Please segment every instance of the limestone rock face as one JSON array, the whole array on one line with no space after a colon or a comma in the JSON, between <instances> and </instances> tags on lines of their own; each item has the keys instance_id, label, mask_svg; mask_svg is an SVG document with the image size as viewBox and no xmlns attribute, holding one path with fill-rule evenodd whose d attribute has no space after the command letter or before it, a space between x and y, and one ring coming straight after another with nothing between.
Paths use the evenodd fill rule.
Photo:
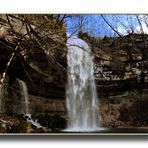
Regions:
<instances>
[{"instance_id":1,"label":"limestone rock face","mask_svg":"<svg viewBox=\"0 0 148 148\"><path fill-rule=\"evenodd\" d=\"M144 59L147 60L148 58L147 51L148 45L147 40L148 42L148 35L135 34L131 34L123 37L124 38L117 37L113 37L95 38L90 36L86 33L84 33L80 32L79 34L80 38L81 38L88 42L95 54L97 60L101 60L107 63L111 63L106 65L108 66L109 64L112 68L118 65L120 65L118 68L126 66L123 64L126 63L130 62L131 59L133 63L134 62L141 61L144 55ZM118 63L120 64L117 64Z\"/></svg>"},{"instance_id":2,"label":"limestone rock face","mask_svg":"<svg viewBox=\"0 0 148 148\"><path fill-rule=\"evenodd\" d=\"M5 71L6 65L12 54L12 53L16 53L15 54L12 61L7 71L8 77L9 75L11 85L15 84L16 77L17 78L21 79L27 83L28 89L30 93L43 96L49 97L55 94L56 91L61 94L58 96L64 97L63 89L65 89L66 73L66 53L67 49L65 44L66 42L66 29L64 23L60 19L55 16L47 15L0 15L0 23L1 21L0 30L0 72L1 74Z\"/></svg>"}]
</instances>

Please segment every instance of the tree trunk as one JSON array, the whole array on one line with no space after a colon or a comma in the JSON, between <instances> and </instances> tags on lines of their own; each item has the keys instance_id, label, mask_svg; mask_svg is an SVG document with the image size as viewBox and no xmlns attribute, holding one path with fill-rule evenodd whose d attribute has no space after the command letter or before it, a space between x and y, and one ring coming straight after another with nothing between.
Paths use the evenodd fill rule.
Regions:
<instances>
[{"instance_id":1,"label":"tree trunk","mask_svg":"<svg viewBox=\"0 0 148 148\"><path fill-rule=\"evenodd\" d=\"M3 73L2 74L1 78L0 79L0 87L1 87L5 79L8 68L11 63L11 61L12 61L15 54L14 52L13 52L8 62L7 63L6 67Z\"/></svg>"},{"instance_id":2,"label":"tree trunk","mask_svg":"<svg viewBox=\"0 0 148 148\"><path fill-rule=\"evenodd\" d=\"M0 88L1 88L6 76L7 71L14 57L15 53L14 51L16 51L18 48L20 44L20 42L18 42L18 43L13 52L12 53L12 54L9 60L6 65L6 67L4 71L1 76L0 81Z\"/></svg>"}]
</instances>

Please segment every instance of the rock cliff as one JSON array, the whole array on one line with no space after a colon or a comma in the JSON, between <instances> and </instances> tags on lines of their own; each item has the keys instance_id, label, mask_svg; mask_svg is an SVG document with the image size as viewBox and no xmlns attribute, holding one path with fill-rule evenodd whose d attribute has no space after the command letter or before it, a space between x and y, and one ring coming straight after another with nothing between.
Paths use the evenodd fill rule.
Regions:
<instances>
[{"instance_id":1,"label":"rock cliff","mask_svg":"<svg viewBox=\"0 0 148 148\"><path fill-rule=\"evenodd\" d=\"M1 22L0 31L0 71L1 75L6 69L6 73L9 78L10 86L14 90L16 82L16 77L26 82L30 93L36 95L48 97L57 97L62 98L64 97L64 93L66 78L66 53L67 49L65 45L66 41L66 32L65 27L63 22L55 16L47 15L0 15L0 24ZM8 62L12 56L11 64L7 67Z\"/></svg>"}]
</instances>

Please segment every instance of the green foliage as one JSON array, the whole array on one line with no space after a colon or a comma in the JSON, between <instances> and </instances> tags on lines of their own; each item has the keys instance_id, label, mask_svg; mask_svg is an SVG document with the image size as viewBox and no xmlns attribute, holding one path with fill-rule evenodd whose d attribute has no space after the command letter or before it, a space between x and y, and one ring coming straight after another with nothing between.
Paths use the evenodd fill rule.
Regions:
<instances>
[{"instance_id":1,"label":"green foliage","mask_svg":"<svg viewBox=\"0 0 148 148\"><path fill-rule=\"evenodd\" d=\"M27 128L28 126L28 122L24 120L21 120L19 124L20 125L13 125L10 130L10 131L7 132L11 133L26 133Z\"/></svg>"}]
</instances>

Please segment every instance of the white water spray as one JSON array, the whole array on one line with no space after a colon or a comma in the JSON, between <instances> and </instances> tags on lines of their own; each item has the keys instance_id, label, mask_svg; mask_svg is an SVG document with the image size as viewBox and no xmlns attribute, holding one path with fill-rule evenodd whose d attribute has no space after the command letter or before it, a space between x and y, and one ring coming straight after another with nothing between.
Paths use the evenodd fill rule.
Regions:
<instances>
[{"instance_id":1,"label":"white water spray","mask_svg":"<svg viewBox=\"0 0 148 148\"><path fill-rule=\"evenodd\" d=\"M93 60L94 58L91 50L87 43L81 39L75 36L71 36L67 41L68 52L67 56L68 68L68 77L67 92L66 96L67 104L66 102L68 113L68 127L67 131L94 131L98 129L97 124L98 126L97 119L97 114L99 117L98 106L96 88L94 76L94 68L93 70L94 65Z\"/></svg>"},{"instance_id":2,"label":"white water spray","mask_svg":"<svg viewBox=\"0 0 148 148\"><path fill-rule=\"evenodd\" d=\"M29 115L30 114L29 109L29 99L27 87L25 82L21 80L17 79L20 87L21 97L21 109L20 113L28 115L27 114Z\"/></svg>"},{"instance_id":3,"label":"white water spray","mask_svg":"<svg viewBox=\"0 0 148 148\"><path fill-rule=\"evenodd\" d=\"M39 128L43 127L37 122L37 120L34 121L32 118L31 114L29 110L29 97L26 83L24 81L17 79L20 87L21 95L21 108L20 113L25 115L25 117L26 117L28 122L33 123L31 124L38 128Z\"/></svg>"},{"instance_id":4,"label":"white water spray","mask_svg":"<svg viewBox=\"0 0 148 148\"><path fill-rule=\"evenodd\" d=\"M26 117L28 122L29 122L33 125L38 128L41 128L44 127L39 124L41 123L38 123L37 119L35 120L33 120L31 114L28 114L24 116Z\"/></svg>"}]
</instances>

